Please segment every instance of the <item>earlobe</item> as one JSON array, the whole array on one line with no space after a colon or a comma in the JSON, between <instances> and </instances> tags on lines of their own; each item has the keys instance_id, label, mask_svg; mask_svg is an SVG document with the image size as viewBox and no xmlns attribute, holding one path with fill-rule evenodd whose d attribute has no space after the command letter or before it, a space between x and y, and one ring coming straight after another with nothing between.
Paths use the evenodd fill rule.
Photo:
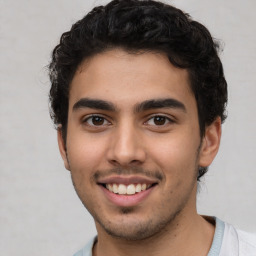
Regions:
<instances>
[{"instance_id":1,"label":"earlobe","mask_svg":"<svg viewBox=\"0 0 256 256\"><path fill-rule=\"evenodd\" d=\"M62 158L64 162L64 165L67 170L70 170L70 168L67 156L66 148L64 140L62 135L62 131L61 126L58 126L57 133L58 144L60 153Z\"/></svg>"},{"instance_id":2,"label":"earlobe","mask_svg":"<svg viewBox=\"0 0 256 256\"><path fill-rule=\"evenodd\" d=\"M213 123L206 127L205 134L202 140L202 143L200 151L199 166L204 167L206 167L210 165L214 159L218 151L220 143L221 135L221 118L217 117Z\"/></svg>"}]
</instances>

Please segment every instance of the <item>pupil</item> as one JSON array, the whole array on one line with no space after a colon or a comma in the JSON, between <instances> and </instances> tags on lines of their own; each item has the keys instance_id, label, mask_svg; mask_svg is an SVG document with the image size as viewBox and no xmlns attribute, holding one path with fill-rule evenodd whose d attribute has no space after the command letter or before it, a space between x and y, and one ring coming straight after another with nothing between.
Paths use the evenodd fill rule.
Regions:
<instances>
[{"instance_id":1,"label":"pupil","mask_svg":"<svg viewBox=\"0 0 256 256\"><path fill-rule=\"evenodd\" d=\"M99 117L93 117L92 119L92 123L95 125L102 125L104 122L103 118Z\"/></svg>"},{"instance_id":2,"label":"pupil","mask_svg":"<svg viewBox=\"0 0 256 256\"><path fill-rule=\"evenodd\" d=\"M164 125L165 123L165 117L161 117L159 116L154 118L154 123L157 125Z\"/></svg>"}]
</instances>

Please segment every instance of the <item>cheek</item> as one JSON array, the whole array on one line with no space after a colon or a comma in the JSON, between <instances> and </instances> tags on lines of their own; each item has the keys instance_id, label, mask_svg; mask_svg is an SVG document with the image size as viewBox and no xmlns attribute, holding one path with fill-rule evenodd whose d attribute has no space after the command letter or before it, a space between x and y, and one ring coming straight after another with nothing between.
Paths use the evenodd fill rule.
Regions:
<instances>
[{"instance_id":1,"label":"cheek","mask_svg":"<svg viewBox=\"0 0 256 256\"><path fill-rule=\"evenodd\" d=\"M70 135L67 139L67 149L68 157L71 169L71 171L79 175L78 173L82 174L87 176L92 174L92 172L99 168L103 159L106 148L107 142L103 138L95 140L95 136L90 136L81 132L81 133L69 133L73 135Z\"/></svg>"},{"instance_id":2,"label":"cheek","mask_svg":"<svg viewBox=\"0 0 256 256\"><path fill-rule=\"evenodd\" d=\"M95 170L100 169L102 160L104 155L104 143L106 146L106 142L103 140L98 140L96 144L94 137L93 139L92 136L89 136L82 132L78 133L70 132L67 138L67 150L69 163L70 165L72 181L74 185L76 191L80 199L88 210L91 212L94 207L95 203L93 199L95 195L94 194L95 184L93 181L92 177L95 172Z\"/></svg>"},{"instance_id":3,"label":"cheek","mask_svg":"<svg viewBox=\"0 0 256 256\"><path fill-rule=\"evenodd\" d=\"M200 139L195 137L193 134L187 133L190 134L186 136L183 134L179 135L179 134L156 140L153 144L154 145L149 153L151 157L164 172L165 175L180 176L184 174L188 174L190 172L194 172L197 160L197 153L200 142Z\"/></svg>"}]
</instances>

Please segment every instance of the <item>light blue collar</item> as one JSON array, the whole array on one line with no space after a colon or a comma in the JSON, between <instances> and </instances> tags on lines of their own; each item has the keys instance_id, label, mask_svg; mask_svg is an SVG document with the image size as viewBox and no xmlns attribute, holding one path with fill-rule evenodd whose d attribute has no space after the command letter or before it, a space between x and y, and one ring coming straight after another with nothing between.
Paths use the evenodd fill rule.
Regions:
<instances>
[{"instance_id":1,"label":"light blue collar","mask_svg":"<svg viewBox=\"0 0 256 256\"><path fill-rule=\"evenodd\" d=\"M222 244L224 233L225 227L225 223L219 219L215 217L212 217L215 219L216 225L215 232L212 245L209 252L207 256L219 256ZM95 239L91 239L91 241L82 249L75 254L73 255L76 256L92 256L92 249L97 237L93 238Z\"/></svg>"},{"instance_id":2,"label":"light blue collar","mask_svg":"<svg viewBox=\"0 0 256 256\"><path fill-rule=\"evenodd\" d=\"M214 236L213 240L212 245L209 252L207 256L219 256L221 249L224 233L225 227L225 223L219 219L215 217L212 217L215 219L216 225Z\"/></svg>"}]
</instances>

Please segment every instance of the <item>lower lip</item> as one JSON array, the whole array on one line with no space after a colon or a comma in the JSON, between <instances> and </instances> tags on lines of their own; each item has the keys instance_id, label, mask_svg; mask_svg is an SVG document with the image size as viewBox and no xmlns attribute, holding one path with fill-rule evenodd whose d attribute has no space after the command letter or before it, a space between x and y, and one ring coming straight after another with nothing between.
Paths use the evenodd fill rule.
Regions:
<instances>
[{"instance_id":1,"label":"lower lip","mask_svg":"<svg viewBox=\"0 0 256 256\"><path fill-rule=\"evenodd\" d=\"M130 207L135 206L139 204L145 200L153 190L156 187L154 186L153 186L149 188L148 189L132 195L122 195L116 194L110 191L104 187L102 186L100 186L102 190L110 202L112 202L114 205L122 207Z\"/></svg>"}]
</instances>

